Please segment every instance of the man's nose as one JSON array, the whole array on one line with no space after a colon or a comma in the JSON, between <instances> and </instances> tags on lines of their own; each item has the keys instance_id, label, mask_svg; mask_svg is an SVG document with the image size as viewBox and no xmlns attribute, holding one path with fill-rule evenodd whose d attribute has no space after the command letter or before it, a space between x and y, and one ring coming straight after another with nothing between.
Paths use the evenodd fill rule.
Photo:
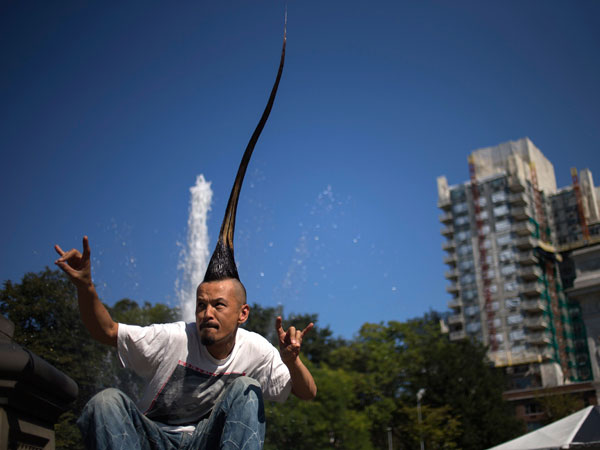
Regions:
<instances>
[{"instance_id":1,"label":"man's nose","mask_svg":"<svg viewBox=\"0 0 600 450\"><path fill-rule=\"evenodd\" d=\"M204 313L204 317L207 318L212 318L214 313L214 308L209 304L207 304Z\"/></svg>"}]
</instances>

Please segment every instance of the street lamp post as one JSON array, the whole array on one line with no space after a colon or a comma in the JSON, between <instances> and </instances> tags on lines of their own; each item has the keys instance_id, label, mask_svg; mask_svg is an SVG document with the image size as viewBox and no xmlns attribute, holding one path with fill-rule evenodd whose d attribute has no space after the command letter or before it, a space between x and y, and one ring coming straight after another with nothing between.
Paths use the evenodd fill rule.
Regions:
<instances>
[{"instance_id":1,"label":"street lamp post","mask_svg":"<svg viewBox=\"0 0 600 450\"><path fill-rule=\"evenodd\" d=\"M421 388L417 393L417 401L418 423L419 427L420 445L420 450L424 450L424 444L421 426L422 422L421 409L421 402L422 398L425 393L425 389Z\"/></svg>"}]
</instances>

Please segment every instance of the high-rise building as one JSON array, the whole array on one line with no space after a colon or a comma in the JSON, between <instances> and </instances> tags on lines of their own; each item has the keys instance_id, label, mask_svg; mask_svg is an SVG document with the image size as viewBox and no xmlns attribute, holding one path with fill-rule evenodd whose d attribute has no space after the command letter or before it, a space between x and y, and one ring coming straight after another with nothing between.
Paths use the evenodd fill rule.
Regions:
<instances>
[{"instance_id":1,"label":"high-rise building","mask_svg":"<svg viewBox=\"0 0 600 450\"><path fill-rule=\"evenodd\" d=\"M442 247L447 252L443 260L450 267L445 275L450 282L447 291L453 296L448 304L453 311L448 320L450 339L474 338L489 346L489 358L498 366L506 367L515 389L555 386L570 382L590 380L592 375L579 303L568 299L564 292L560 269L566 270L561 251L579 242L588 242L600 236L600 217L597 198L600 194L593 184L590 171L581 171L581 183L574 183L573 187L557 189L553 165L527 137L516 141L474 151L469 158L470 180L450 187L445 176L438 177L438 205L441 209L442 235L447 238Z\"/></svg>"}]
</instances>

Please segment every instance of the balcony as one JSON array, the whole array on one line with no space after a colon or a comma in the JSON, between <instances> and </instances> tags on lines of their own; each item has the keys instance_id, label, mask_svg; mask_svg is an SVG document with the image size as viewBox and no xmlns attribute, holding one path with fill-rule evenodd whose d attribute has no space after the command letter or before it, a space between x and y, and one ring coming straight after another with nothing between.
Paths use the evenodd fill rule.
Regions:
<instances>
[{"instance_id":1,"label":"balcony","mask_svg":"<svg viewBox=\"0 0 600 450\"><path fill-rule=\"evenodd\" d=\"M454 270L450 270L445 272L445 278L449 280L457 280L459 276L459 271L455 269Z\"/></svg>"},{"instance_id":2,"label":"balcony","mask_svg":"<svg viewBox=\"0 0 600 450\"><path fill-rule=\"evenodd\" d=\"M446 224L452 222L453 218L452 214L449 212L445 212L439 216L439 221L444 224Z\"/></svg>"},{"instance_id":3,"label":"balcony","mask_svg":"<svg viewBox=\"0 0 600 450\"><path fill-rule=\"evenodd\" d=\"M516 207L518 208L513 208L511 209L511 213L512 217L516 220L525 220L529 218L530 216L528 211L527 208L523 207Z\"/></svg>"},{"instance_id":4,"label":"balcony","mask_svg":"<svg viewBox=\"0 0 600 450\"><path fill-rule=\"evenodd\" d=\"M451 225L445 226L447 227L442 228L441 233L443 235L446 237L451 237L454 233L454 227Z\"/></svg>"},{"instance_id":5,"label":"balcony","mask_svg":"<svg viewBox=\"0 0 600 450\"><path fill-rule=\"evenodd\" d=\"M514 175L510 176L509 177L509 187L512 192L523 192L525 189L525 181L520 179L518 176Z\"/></svg>"},{"instance_id":6,"label":"balcony","mask_svg":"<svg viewBox=\"0 0 600 450\"><path fill-rule=\"evenodd\" d=\"M457 309L462 308L462 302L460 299L456 298L451 300L447 302L447 304L450 309Z\"/></svg>"},{"instance_id":7,"label":"balcony","mask_svg":"<svg viewBox=\"0 0 600 450\"><path fill-rule=\"evenodd\" d=\"M462 330L458 331L450 332L449 335L450 340L453 341L464 339L466 338L466 334L464 330Z\"/></svg>"},{"instance_id":8,"label":"balcony","mask_svg":"<svg viewBox=\"0 0 600 450\"><path fill-rule=\"evenodd\" d=\"M529 265L538 263L537 259L534 254L533 251L523 251L525 252L520 252L518 255L517 261L522 265Z\"/></svg>"},{"instance_id":9,"label":"balcony","mask_svg":"<svg viewBox=\"0 0 600 450\"><path fill-rule=\"evenodd\" d=\"M509 195L508 199L510 204L514 206L524 206L528 204L527 196L524 192L520 192L518 193L514 193Z\"/></svg>"},{"instance_id":10,"label":"balcony","mask_svg":"<svg viewBox=\"0 0 600 450\"><path fill-rule=\"evenodd\" d=\"M523 322L525 327L532 330L539 330L546 329L549 324L548 318L542 315L535 317L529 317L525 318Z\"/></svg>"},{"instance_id":11,"label":"balcony","mask_svg":"<svg viewBox=\"0 0 600 450\"><path fill-rule=\"evenodd\" d=\"M540 296L544 289L544 286L537 282L532 282L530 283L523 284L520 286L520 290L521 294L528 296Z\"/></svg>"},{"instance_id":12,"label":"balcony","mask_svg":"<svg viewBox=\"0 0 600 450\"><path fill-rule=\"evenodd\" d=\"M531 222L527 221L520 221L522 222L517 222L513 225L512 230L517 234L521 236L528 236L532 235L535 231L535 227Z\"/></svg>"},{"instance_id":13,"label":"balcony","mask_svg":"<svg viewBox=\"0 0 600 450\"><path fill-rule=\"evenodd\" d=\"M456 243L452 240L448 240L442 244L442 249L446 251L452 251L456 249Z\"/></svg>"},{"instance_id":14,"label":"balcony","mask_svg":"<svg viewBox=\"0 0 600 450\"><path fill-rule=\"evenodd\" d=\"M517 273L522 279L527 280L536 280L542 276L542 270L538 267L534 265L530 265L532 266L527 266L519 269Z\"/></svg>"},{"instance_id":15,"label":"balcony","mask_svg":"<svg viewBox=\"0 0 600 450\"><path fill-rule=\"evenodd\" d=\"M456 324L460 324L464 322L462 315L458 314L450 316L449 316L448 320L448 324L452 325Z\"/></svg>"},{"instance_id":16,"label":"balcony","mask_svg":"<svg viewBox=\"0 0 600 450\"><path fill-rule=\"evenodd\" d=\"M449 211L451 208L452 204L449 197L445 199L439 199L438 202L438 208L439 208L445 211Z\"/></svg>"},{"instance_id":17,"label":"balcony","mask_svg":"<svg viewBox=\"0 0 600 450\"><path fill-rule=\"evenodd\" d=\"M457 262L457 258L455 254L448 254L450 255L445 256L443 260L444 263L451 266L456 266Z\"/></svg>"},{"instance_id":18,"label":"balcony","mask_svg":"<svg viewBox=\"0 0 600 450\"><path fill-rule=\"evenodd\" d=\"M542 312L546 310L546 304L539 299L533 299L531 300L526 300L521 303L521 308L526 311L534 313L538 312Z\"/></svg>"},{"instance_id":19,"label":"balcony","mask_svg":"<svg viewBox=\"0 0 600 450\"><path fill-rule=\"evenodd\" d=\"M515 243L515 244L519 249L524 250L528 250L532 249L536 246L537 242L536 239L530 236L526 236L524 237L518 238Z\"/></svg>"},{"instance_id":20,"label":"balcony","mask_svg":"<svg viewBox=\"0 0 600 450\"><path fill-rule=\"evenodd\" d=\"M459 291L459 287L457 284L453 284L449 286L446 286L446 291L451 294L457 294Z\"/></svg>"},{"instance_id":21,"label":"balcony","mask_svg":"<svg viewBox=\"0 0 600 450\"><path fill-rule=\"evenodd\" d=\"M534 345L546 345L550 343L551 341L551 336L546 332L535 332L537 333L532 333L527 335L526 337L526 341L531 344Z\"/></svg>"}]
</instances>

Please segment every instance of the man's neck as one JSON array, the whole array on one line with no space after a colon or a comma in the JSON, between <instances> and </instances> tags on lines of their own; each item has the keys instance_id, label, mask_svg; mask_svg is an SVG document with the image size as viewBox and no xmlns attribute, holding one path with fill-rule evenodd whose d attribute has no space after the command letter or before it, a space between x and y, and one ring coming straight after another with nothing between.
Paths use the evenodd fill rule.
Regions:
<instances>
[{"instance_id":1,"label":"man's neck","mask_svg":"<svg viewBox=\"0 0 600 450\"><path fill-rule=\"evenodd\" d=\"M216 343L206 347L208 351L212 357L218 360L222 360L227 358L232 352L235 346L237 330L232 337L224 342Z\"/></svg>"}]
</instances>

